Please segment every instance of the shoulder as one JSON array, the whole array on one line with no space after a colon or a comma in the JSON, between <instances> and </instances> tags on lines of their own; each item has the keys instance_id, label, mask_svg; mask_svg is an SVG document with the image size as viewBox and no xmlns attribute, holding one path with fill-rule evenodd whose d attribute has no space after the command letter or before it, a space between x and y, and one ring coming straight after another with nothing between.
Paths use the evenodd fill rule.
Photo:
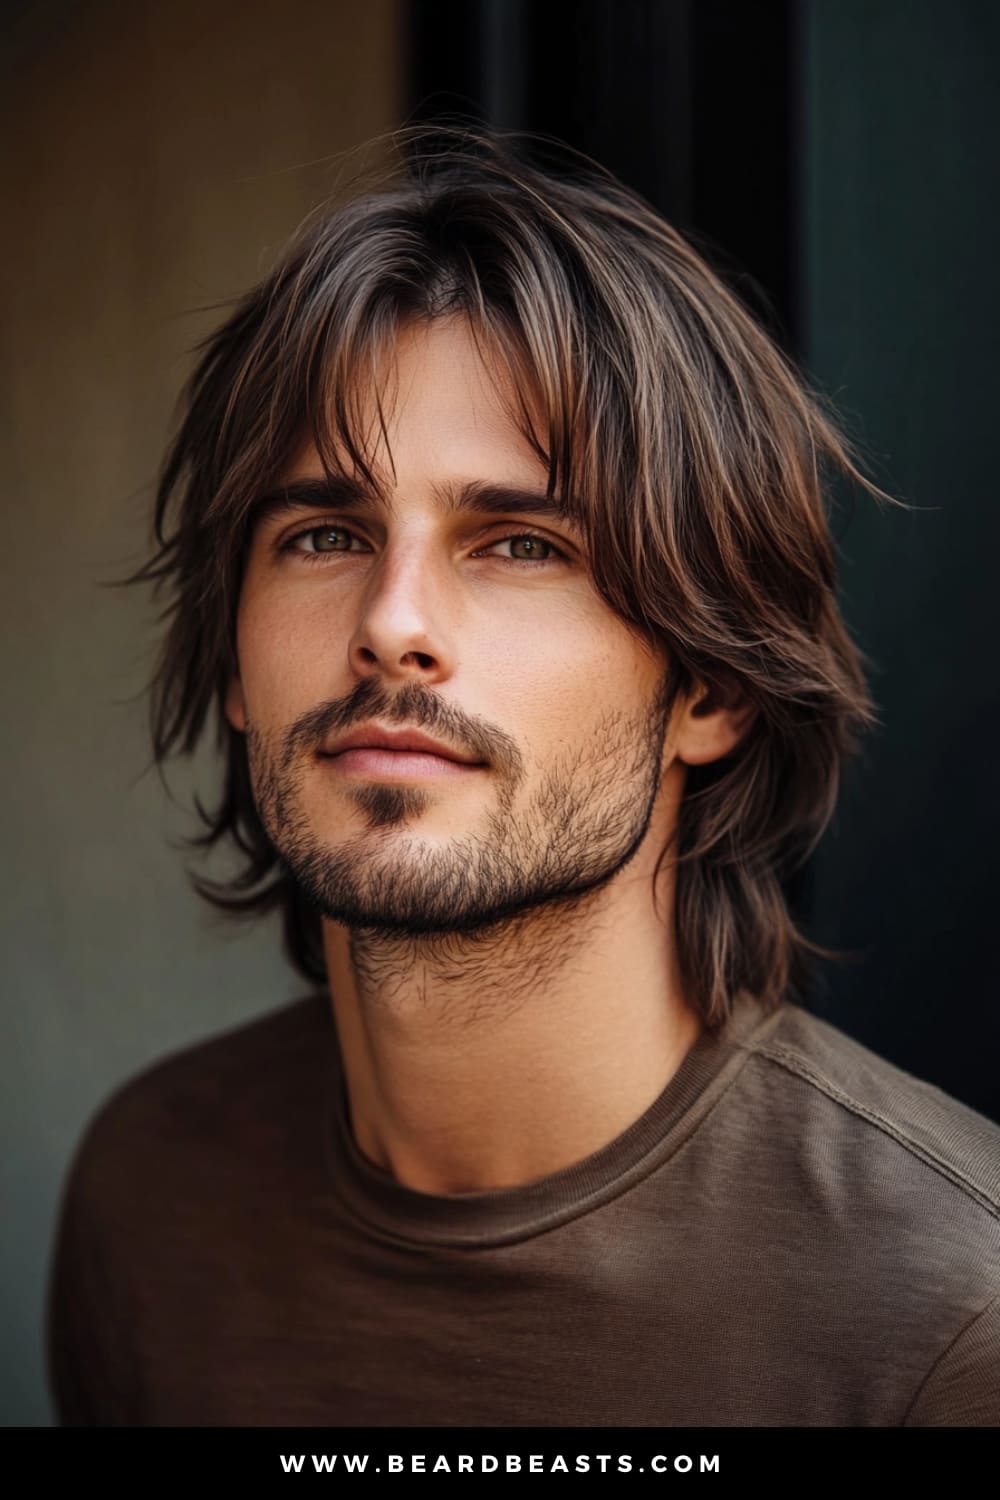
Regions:
<instances>
[{"instance_id":1,"label":"shoulder","mask_svg":"<svg viewBox=\"0 0 1000 1500\"><path fill-rule=\"evenodd\" d=\"M328 998L317 993L169 1054L120 1084L92 1115L81 1136L67 1174L64 1197L68 1204L113 1197L129 1202L129 1184L136 1178L148 1186L160 1172L168 1176L198 1164L206 1165L233 1148L250 1150L276 1120L292 1125L295 1105L319 1089L333 1025Z\"/></svg>"},{"instance_id":2,"label":"shoulder","mask_svg":"<svg viewBox=\"0 0 1000 1500\"><path fill-rule=\"evenodd\" d=\"M314 1116L322 1088L333 1019L327 998L313 995L167 1056L121 1084L93 1114L79 1141L63 1185L47 1287L46 1338L50 1386L58 1419L65 1424L129 1425L142 1420L142 1349L163 1318L162 1308L182 1304L191 1289L184 1280L200 1264L210 1279L222 1273L209 1252L214 1244L222 1255L274 1211L276 1191L286 1191L290 1164L308 1173L315 1150Z\"/></svg>"},{"instance_id":3,"label":"shoulder","mask_svg":"<svg viewBox=\"0 0 1000 1500\"><path fill-rule=\"evenodd\" d=\"M995 1425L1000 1422L1000 1126L938 1087L905 1071L814 1013L787 1002L776 1012L738 1028L736 1048L742 1055L713 1141L740 1192L745 1215L768 1242L785 1247L784 1275L803 1291L818 1326L835 1326L838 1345L858 1341L860 1363L876 1381L887 1357L899 1384L900 1417L904 1425Z\"/></svg>"},{"instance_id":4,"label":"shoulder","mask_svg":"<svg viewBox=\"0 0 1000 1500\"><path fill-rule=\"evenodd\" d=\"M773 1026L761 1028L748 1043L761 1074L782 1079L789 1109L806 1120L811 1115L838 1122L839 1130L830 1143L829 1163L835 1165L834 1145L839 1146L841 1168L857 1167L861 1183L872 1175L863 1171L864 1161L893 1162L898 1181L934 1181L957 1203L978 1209L993 1225L1000 1225L1000 1126L931 1083L909 1073L820 1017L789 1003L776 1015ZM853 1162L849 1154L854 1141L862 1152ZM881 1184L888 1192L891 1178Z\"/></svg>"},{"instance_id":5,"label":"shoulder","mask_svg":"<svg viewBox=\"0 0 1000 1500\"><path fill-rule=\"evenodd\" d=\"M333 1022L328 999L318 993L283 1006L229 1030L212 1035L161 1057L119 1085L95 1114L90 1129L105 1132L128 1114L169 1111L179 1106L186 1110L200 1099L210 1107L219 1086L245 1074L279 1076L307 1062L328 1035Z\"/></svg>"}]
</instances>

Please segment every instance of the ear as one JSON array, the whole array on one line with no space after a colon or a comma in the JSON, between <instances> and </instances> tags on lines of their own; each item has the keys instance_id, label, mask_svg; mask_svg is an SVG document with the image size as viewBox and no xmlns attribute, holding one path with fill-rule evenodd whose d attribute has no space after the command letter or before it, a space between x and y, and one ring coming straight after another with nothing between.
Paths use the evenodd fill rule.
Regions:
<instances>
[{"instance_id":1,"label":"ear","mask_svg":"<svg viewBox=\"0 0 1000 1500\"><path fill-rule=\"evenodd\" d=\"M246 712L241 680L238 673L234 672L230 679L225 698L225 711L226 717L231 727L239 732L246 732Z\"/></svg>"},{"instance_id":2,"label":"ear","mask_svg":"<svg viewBox=\"0 0 1000 1500\"><path fill-rule=\"evenodd\" d=\"M677 716L671 738L676 758L689 765L706 764L721 758L739 745L757 716L757 709L733 681L708 686L700 685Z\"/></svg>"}]
</instances>

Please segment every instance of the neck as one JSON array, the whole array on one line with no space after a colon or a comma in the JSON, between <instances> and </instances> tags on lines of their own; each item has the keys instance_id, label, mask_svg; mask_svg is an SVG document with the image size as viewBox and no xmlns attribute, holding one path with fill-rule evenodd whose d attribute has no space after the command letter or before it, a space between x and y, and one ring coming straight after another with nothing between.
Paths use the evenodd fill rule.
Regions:
<instances>
[{"instance_id":1,"label":"neck","mask_svg":"<svg viewBox=\"0 0 1000 1500\"><path fill-rule=\"evenodd\" d=\"M664 1089L703 1028L682 994L673 941L673 878L663 874L654 904L651 865L640 857L600 889L523 914L483 934L386 940L324 922L325 953L355 1142L362 1153L403 1185L431 1194L454 1194L521 1185L569 1167L603 1147L635 1121Z\"/></svg>"}]
</instances>

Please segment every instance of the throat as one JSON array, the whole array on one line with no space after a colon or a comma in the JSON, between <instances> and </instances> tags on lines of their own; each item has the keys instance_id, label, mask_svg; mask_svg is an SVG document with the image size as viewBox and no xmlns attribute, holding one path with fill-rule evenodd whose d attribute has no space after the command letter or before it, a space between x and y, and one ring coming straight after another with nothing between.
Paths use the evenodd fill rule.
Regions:
<instances>
[{"instance_id":1,"label":"throat","mask_svg":"<svg viewBox=\"0 0 1000 1500\"><path fill-rule=\"evenodd\" d=\"M673 906L653 903L651 883L641 866L625 878L472 934L452 932L420 938L389 937L333 922L324 923L325 950L353 1135L357 1148L374 1167L404 1186L436 1195L491 1191L524 1185L576 1165L626 1131L662 1092L703 1028L683 997L669 922Z\"/></svg>"}]
</instances>

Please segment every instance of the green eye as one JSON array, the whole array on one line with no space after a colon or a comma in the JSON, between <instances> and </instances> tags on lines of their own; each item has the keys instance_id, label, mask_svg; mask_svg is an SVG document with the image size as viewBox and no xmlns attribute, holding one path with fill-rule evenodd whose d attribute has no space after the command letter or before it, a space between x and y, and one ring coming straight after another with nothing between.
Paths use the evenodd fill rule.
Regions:
<instances>
[{"instance_id":1,"label":"green eye","mask_svg":"<svg viewBox=\"0 0 1000 1500\"><path fill-rule=\"evenodd\" d=\"M346 550L338 539L346 538L348 549L350 544L350 534L345 528L337 527L321 527L306 533L311 541L313 551L320 552Z\"/></svg>"},{"instance_id":2,"label":"green eye","mask_svg":"<svg viewBox=\"0 0 1000 1500\"><path fill-rule=\"evenodd\" d=\"M502 540L513 545L526 544L527 548L527 556L520 557L515 553L515 560L546 560L544 554L546 547L551 553L554 549L551 544L541 537L529 533L505 538Z\"/></svg>"}]
</instances>

